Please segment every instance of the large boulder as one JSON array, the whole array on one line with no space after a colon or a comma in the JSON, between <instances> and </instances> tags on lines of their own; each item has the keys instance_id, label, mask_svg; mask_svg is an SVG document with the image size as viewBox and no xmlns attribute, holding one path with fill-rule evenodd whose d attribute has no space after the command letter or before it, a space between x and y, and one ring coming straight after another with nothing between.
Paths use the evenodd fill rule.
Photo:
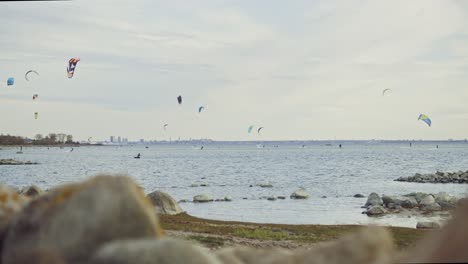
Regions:
<instances>
[{"instance_id":1,"label":"large boulder","mask_svg":"<svg viewBox=\"0 0 468 264\"><path fill-rule=\"evenodd\" d=\"M301 188L297 190L290 195L290 198L293 199L305 199L309 198L310 195L304 190L306 189Z\"/></svg>"},{"instance_id":2,"label":"large boulder","mask_svg":"<svg viewBox=\"0 0 468 264\"><path fill-rule=\"evenodd\" d=\"M442 210L446 210L453 209L456 207L458 199L452 196L451 196L444 192L441 192L434 195L435 201L440 205Z\"/></svg>"},{"instance_id":3,"label":"large boulder","mask_svg":"<svg viewBox=\"0 0 468 264\"><path fill-rule=\"evenodd\" d=\"M20 192L23 196L24 195L28 197L36 197L40 195L44 192L41 188L35 185L31 185L31 186L23 188Z\"/></svg>"},{"instance_id":4,"label":"large boulder","mask_svg":"<svg viewBox=\"0 0 468 264\"><path fill-rule=\"evenodd\" d=\"M214 199L210 196L206 194L199 194L201 195L197 195L193 197L193 202L198 203L212 202Z\"/></svg>"},{"instance_id":5,"label":"large boulder","mask_svg":"<svg viewBox=\"0 0 468 264\"><path fill-rule=\"evenodd\" d=\"M365 205L366 207L371 206L382 206L383 204L383 202L379 195L376 193L374 192L369 195Z\"/></svg>"},{"instance_id":6,"label":"large boulder","mask_svg":"<svg viewBox=\"0 0 468 264\"><path fill-rule=\"evenodd\" d=\"M368 208L365 212L368 216L377 216L385 214L386 212L384 208L382 206L376 205L377 206L372 206Z\"/></svg>"},{"instance_id":7,"label":"large boulder","mask_svg":"<svg viewBox=\"0 0 468 264\"><path fill-rule=\"evenodd\" d=\"M20 256L33 254L35 249L46 249L54 254L61 256L66 263L87 263L91 254L102 245L114 240L150 237L161 237L163 233L160 227L152 205L145 196L143 192L129 177L121 176L98 176L83 183L68 185L54 189L32 201L12 220L5 238L2 253L2 263L17 263Z\"/></svg>"},{"instance_id":8,"label":"large boulder","mask_svg":"<svg viewBox=\"0 0 468 264\"><path fill-rule=\"evenodd\" d=\"M438 193L433 195L435 200L437 203L444 202L451 202L453 199L454 198L445 192L440 192Z\"/></svg>"},{"instance_id":9,"label":"large boulder","mask_svg":"<svg viewBox=\"0 0 468 264\"><path fill-rule=\"evenodd\" d=\"M183 212L183 211L177 202L168 194L163 192L157 191L156 191L146 195L155 207L158 214L167 215L173 215L178 214Z\"/></svg>"},{"instance_id":10,"label":"large boulder","mask_svg":"<svg viewBox=\"0 0 468 264\"><path fill-rule=\"evenodd\" d=\"M137 240L127 240L111 242L101 247L96 253L90 263L93 264L151 264L155 263L162 264L175 264L182 263L205 264L216 264L220 263L215 257L209 254L207 250L201 248L193 245L189 242L170 239L141 239Z\"/></svg>"},{"instance_id":11,"label":"large boulder","mask_svg":"<svg viewBox=\"0 0 468 264\"><path fill-rule=\"evenodd\" d=\"M419 204L421 209L427 211L436 211L441 210L441 206L437 203L432 195L429 195L424 198L423 198Z\"/></svg>"}]
</instances>

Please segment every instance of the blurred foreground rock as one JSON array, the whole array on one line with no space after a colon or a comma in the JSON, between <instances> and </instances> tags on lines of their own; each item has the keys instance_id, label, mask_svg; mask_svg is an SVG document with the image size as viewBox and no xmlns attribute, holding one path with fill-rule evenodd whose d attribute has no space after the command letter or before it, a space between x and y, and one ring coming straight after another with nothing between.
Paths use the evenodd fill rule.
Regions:
<instances>
[{"instance_id":1,"label":"blurred foreground rock","mask_svg":"<svg viewBox=\"0 0 468 264\"><path fill-rule=\"evenodd\" d=\"M19 213L12 220L3 243L2 258L2 264L15 263L20 258L25 256L34 255L38 249L47 250L52 255L59 255L68 263L86 263L89 259L91 253L104 243L118 239L126 239L148 237L158 237L162 235L153 207L144 194L130 178L126 177L99 176L80 184L72 184L54 189L32 201Z\"/></svg>"},{"instance_id":2,"label":"blurred foreground rock","mask_svg":"<svg viewBox=\"0 0 468 264\"><path fill-rule=\"evenodd\" d=\"M116 241L105 245L96 253L91 262L93 264L176 264L180 263L203 264L216 264L220 263L215 257L209 254L208 250L195 246L188 242L169 239L141 239L139 240Z\"/></svg>"},{"instance_id":3,"label":"blurred foreground rock","mask_svg":"<svg viewBox=\"0 0 468 264\"><path fill-rule=\"evenodd\" d=\"M338 264L342 263L359 264L363 263L382 264L391 263L394 255L393 242L390 233L383 228L378 228L374 227L365 229L358 233L346 236L336 241L323 243L317 245L310 250L293 252L284 250L259 250L248 248L241 248L223 249L216 253L219 259L226 264L280 264L284 263L297 264Z\"/></svg>"},{"instance_id":4,"label":"blurred foreground rock","mask_svg":"<svg viewBox=\"0 0 468 264\"><path fill-rule=\"evenodd\" d=\"M31 186L21 189L20 194L21 194L28 197L36 197L40 195L44 192L41 188L35 185L31 185Z\"/></svg>"}]
</instances>

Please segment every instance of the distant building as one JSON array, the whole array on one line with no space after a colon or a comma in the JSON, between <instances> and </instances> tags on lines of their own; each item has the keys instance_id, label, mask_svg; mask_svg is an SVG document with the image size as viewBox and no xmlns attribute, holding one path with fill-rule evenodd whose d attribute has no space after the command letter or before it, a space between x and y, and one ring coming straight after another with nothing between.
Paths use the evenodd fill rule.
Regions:
<instances>
[{"instance_id":1,"label":"distant building","mask_svg":"<svg viewBox=\"0 0 468 264\"><path fill-rule=\"evenodd\" d=\"M117 141L119 142L117 143L122 143L121 137L119 135Z\"/></svg>"},{"instance_id":2,"label":"distant building","mask_svg":"<svg viewBox=\"0 0 468 264\"><path fill-rule=\"evenodd\" d=\"M110 136L110 141L111 143L115 143L115 137L114 136Z\"/></svg>"}]
</instances>

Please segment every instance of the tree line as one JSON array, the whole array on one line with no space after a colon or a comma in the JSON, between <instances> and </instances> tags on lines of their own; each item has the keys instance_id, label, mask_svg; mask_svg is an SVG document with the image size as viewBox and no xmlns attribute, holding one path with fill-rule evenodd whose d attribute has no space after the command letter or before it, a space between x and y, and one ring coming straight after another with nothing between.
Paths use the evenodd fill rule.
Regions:
<instances>
[{"instance_id":1,"label":"tree line","mask_svg":"<svg viewBox=\"0 0 468 264\"><path fill-rule=\"evenodd\" d=\"M0 135L0 145L24 145L28 144L39 145L48 145L71 144L79 144L73 141L73 136L68 134L60 133L50 133L44 136L41 134L37 134L33 139L29 139L24 137L7 135Z\"/></svg>"}]
</instances>

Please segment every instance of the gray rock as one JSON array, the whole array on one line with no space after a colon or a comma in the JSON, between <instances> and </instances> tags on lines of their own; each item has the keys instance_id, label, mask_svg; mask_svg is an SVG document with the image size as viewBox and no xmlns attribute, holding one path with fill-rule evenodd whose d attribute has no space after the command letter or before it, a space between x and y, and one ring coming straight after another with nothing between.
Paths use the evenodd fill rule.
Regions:
<instances>
[{"instance_id":1,"label":"gray rock","mask_svg":"<svg viewBox=\"0 0 468 264\"><path fill-rule=\"evenodd\" d=\"M186 199L181 199L183 200L179 200L178 203L186 203L190 201Z\"/></svg>"},{"instance_id":2,"label":"gray rock","mask_svg":"<svg viewBox=\"0 0 468 264\"><path fill-rule=\"evenodd\" d=\"M268 197L267 200L271 201L275 201L278 199L276 197L270 196L272 197Z\"/></svg>"},{"instance_id":3,"label":"gray rock","mask_svg":"<svg viewBox=\"0 0 468 264\"><path fill-rule=\"evenodd\" d=\"M417 222L416 228L419 229L436 229L440 228L440 225L436 222Z\"/></svg>"},{"instance_id":4,"label":"gray rock","mask_svg":"<svg viewBox=\"0 0 468 264\"><path fill-rule=\"evenodd\" d=\"M404 208L413 208L418 206L418 203L416 199L412 197L404 197L400 199L397 199L396 201L397 205L398 205Z\"/></svg>"},{"instance_id":5,"label":"gray rock","mask_svg":"<svg viewBox=\"0 0 468 264\"><path fill-rule=\"evenodd\" d=\"M418 204L415 198L414 197L398 196L383 196L382 199L385 206L389 207L388 204L394 204L395 206L399 206L405 208L412 208L417 206Z\"/></svg>"},{"instance_id":6,"label":"gray rock","mask_svg":"<svg viewBox=\"0 0 468 264\"><path fill-rule=\"evenodd\" d=\"M383 202L379 195L376 193L374 192L370 194L367 200L365 205L366 207L371 206L382 206L383 204Z\"/></svg>"},{"instance_id":7,"label":"gray rock","mask_svg":"<svg viewBox=\"0 0 468 264\"><path fill-rule=\"evenodd\" d=\"M443 201L436 203L440 205L442 211L443 210L448 210L455 209L457 204L457 199L453 198L453 200L449 202L445 202Z\"/></svg>"},{"instance_id":8,"label":"gray rock","mask_svg":"<svg viewBox=\"0 0 468 264\"><path fill-rule=\"evenodd\" d=\"M402 209L402 206L401 205L397 205L394 203L389 203L386 205L388 209L393 210L398 210Z\"/></svg>"},{"instance_id":9,"label":"gray rock","mask_svg":"<svg viewBox=\"0 0 468 264\"><path fill-rule=\"evenodd\" d=\"M420 204L422 206L435 204L436 202L434 196L430 195L429 195L425 197L420 201L419 205Z\"/></svg>"},{"instance_id":10,"label":"gray rock","mask_svg":"<svg viewBox=\"0 0 468 264\"><path fill-rule=\"evenodd\" d=\"M373 206L369 207L365 213L370 216L376 216L385 214L386 212L384 208L382 206L376 205L377 206Z\"/></svg>"},{"instance_id":11,"label":"gray rock","mask_svg":"<svg viewBox=\"0 0 468 264\"><path fill-rule=\"evenodd\" d=\"M183 211L177 202L168 194L163 192L157 191L156 191L146 195L155 207L158 214L167 215L173 215L178 214L183 212Z\"/></svg>"},{"instance_id":12,"label":"gray rock","mask_svg":"<svg viewBox=\"0 0 468 264\"><path fill-rule=\"evenodd\" d=\"M90 254L102 245L114 240L142 237L162 237L162 230L159 226L154 208L145 196L142 190L128 177L98 176L83 183L68 185L51 190L28 203L24 209L15 216L9 227L6 237L3 242L2 257L2 263L18 263L20 257L26 255L33 255L37 249L46 249L58 254L67 263L89 263Z\"/></svg>"},{"instance_id":13,"label":"gray rock","mask_svg":"<svg viewBox=\"0 0 468 264\"><path fill-rule=\"evenodd\" d=\"M199 185L197 184L192 184L188 187L199 187Z\"/></svg>"},{"instance_id":14,"label":"gray rock","mask_svg":"<svg viewBox=\"0 0 468 264\"><path fill-rule=\"evenodd\" d=\"M277 199L280 199L283 200L287 198L284 196L278 196Z\"/></svg>"},{"instance_id":15,"label":"gray rock","mask_svg":"<svg viewBox=\"0 0 468 264\"><path fill-rule=\"evenodd\" d=\"M434 195L434 197L436 202L438 203L442 202L447 203L449 203L453 201L453 197L449 195L445 192L440 192Z\"/></svg>"},{"instance_id":16,"label":"gray rock","mask_svg":"<svg viewBox=\"0 0 468 264\"><path fill-rule=\"evenodd\" d=\"M356 194L352 197L357 198L365 198L365 195L361 194Z\"/></svg>"},{"instance_id":17,"label":"gray rock","mask_svg":"<svg viewBox=\"0 0 468 264\"><path fill-rule=\"evenodd\" d=\"M229 202L233 200L232 199L230 196L225 196L224 198L224 202L225 201Z\"/></svg>"},{"instance_id":18,"label":"gray rock","mask_svg":"<svg viewBox=\"0 0 468 264\"><path fill-rule=\"evenodd\" d=\"M412 192L414 193L410 193L402 196L409 197L414 197L417 203L420 203L422 199L423 199L427 196L429 195L429 194L421 192Z\"/></svg>"},{"instance_id":19,"label":"gray rock","mask_svg":"<svg viewBox=\"0 0 468 264\"><path fill-rule=\"evenodd\" d=\"M435 211L439 211L443 209L442 208L438 203L436 203L429 205L425 205L420 208L423 210L429 212Z\"/></svg>"},{"instance_id":20,"label":"gray rock","mask_svg":"<svg viewBox=\"0 0 468 264\"><path fill-rule=\"evenodd\" d=\"M201 195L197 195L193 197L193 202L197 203L212 202L213 200L214 199L210 196L206 194L199 194Z\"/></svg>"},{"instance_id":21,"label":"gray rock","mask_svg":"<svg viewBox=\"0 0 468 264\"><path fill-rule=\"evenodd\" d=\"M262 188L271 188L274 186L271 184L258 184L257 186L261 187Z\"/></svg>"},{"instance_id":22,"label":"gray rock","mask_svg":"<svg viewBox=\"0 0 468 264\"><path fill-rule=\"evenodd\" d=\"M305 199L309 198L310 195L304 190L306 189L301 188L297 190L290 195L290 198L293 199Z\"/></svg>"},{"instance_id":23,"label":"gray rock","mask_svg":"<svg viewBox=\"0 0 468 264\"><path fill-rule=\"evenodd\" d=\"M180 263L207 264L220 264L220 262L206 250L193 245L189 242L170 239L157 239L146 239L115 241L106 244L99 249L94 255L90 264L152 264L156 263L161 264L176 264Z\"/></svg>"}]
</instances>

